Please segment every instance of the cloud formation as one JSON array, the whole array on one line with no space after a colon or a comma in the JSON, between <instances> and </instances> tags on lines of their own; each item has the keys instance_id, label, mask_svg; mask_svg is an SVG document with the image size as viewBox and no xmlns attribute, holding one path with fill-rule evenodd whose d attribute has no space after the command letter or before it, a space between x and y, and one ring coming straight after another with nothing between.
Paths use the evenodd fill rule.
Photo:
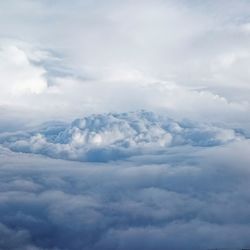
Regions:
<instances>
[{"instance_id":1,"label":"cloud formation","mask_svg":"<svg viewBox=\"0 0 250 250\"><path fill-rule=\"evenodd\" d=\"M43 125L30 131L13 133L6 133L0 134L0 143L14 151L21 152L41 154L56 158L84 161L107 161L130 157L134 155L142 155L160 150L165 150L169 147L188 145L206 147L220 145L234 141L243 139L244 135L232 129L222 128L206 124L199 124L189 121L185 121L179 122L172 120L166 116L156 114L152 112L142 111L137 112L123 113L113 113L88 116L82 119L77 119L69 125L61 123L48 123Z\"/></svg>"},{"instance_id":2,"label":"cloud formation","mask_svg":"<svg viewBox=\"0 0 250 250\"><path fill-rule=\"evenodd\" d=\"M250 62L250 3L246 0L197 1L193 0L109 0L105 1L97 0L54 1L44 0L10 0L0 2L0 250L183 250L198 250L216 248L249 248L250 221L249 202L250 174L249 170L250 130L250 76L248 66Z\"/></svg>"},{"instance_id":3,"label":"cloud formation","mask_svg":"<svg viewBox=\"0 0 250 250\"><path fill-rule=\"evenodd\" d=\"M102 164L72 162L13 152L2 148L0 152L1 160L0 218L1 224L0 245L2 249L89 249L129 249L134 250L139 248L148 249L186 249L191 250L230 247L241 248L249 246L249 180L250 176L248 167L250 162L249 153L250 148L249 139L242 142L234 142L224 146L206 148L189 147L173 148L163 154L148 155L128 161L118 161L114 163Z\"/></svg>"},{"instance_id":4,"label":"cloud formation","mask_svg":"<svg viewBox=\"0 0 250 250\"><path fill-rule=\"evenodd\" d=\"M202 121L213 120L229 123L239 123L248 128L249 119L245 114L249 112L249 72L247 66L249 62L249 19L248 14L250 7L248 1L221 1L217 3L209 1L155 1L147 0L142 2L109 0L104 3L100 1L76 1L70 4L66 1L56 1L52 4L47 1L38 1L34 2L26 0L21 4L16 0L12 0L7 3L1 3L0 9L4 10L0 18L1 37L0 56L3 60L0 66L1 77L0 81L1 91L0 102L2 118L11 112L14 117L12 121L16 118L24 123L39 122L51 119L62 119L67 120L91 113L118 112L143 109L166 112L178 119L184 117ZM5 124L10 120L6 117ZM16 61L19 57L18 66Z\"/></svg>"}]
</instances>

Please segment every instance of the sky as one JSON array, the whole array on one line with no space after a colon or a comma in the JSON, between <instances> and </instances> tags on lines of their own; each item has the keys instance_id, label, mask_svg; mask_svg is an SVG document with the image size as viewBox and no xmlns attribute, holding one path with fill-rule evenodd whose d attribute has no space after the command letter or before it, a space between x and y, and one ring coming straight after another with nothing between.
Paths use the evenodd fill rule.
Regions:
<instances>
[{"instance_id":1,"label":"sky","mask_svg":"<svg viewBox=\"0 0 250 250\"><path fill-rule=\"evenodd\" d=\"M23 250L129 250L139 249L166 250L196 250L233 247L237 248L250 247L248 236L250 232L249 216L250 206L249 184L250 116L250 2L245 0L74 0L11 0L0 2L0 215L0 249Z\"/></svg>"},{"instance_id":2,"label":"sky","mask_svg":"<svg viewBox=\"0 0 250 250\"><path fill-rule=\"evenodd\" d=\"M245 115L249 110L249 72L247 66L249 62L249 40L250 36L249 1L178 1L149 1L98 1L76 0L71 3L67 1L53 1L25 0L19 1L11 0L1 3L0 46L1 97L0 101L2 117L9 123L9 119L17 119L25 123L55 119L68 120L87 114L115 111L131 111L143 108L158 112L167 111L170 115L180 118L190 118L200 120L234 122L235 118L242 123L249 125L249 120Z\"/></svg>"}]
</instances>

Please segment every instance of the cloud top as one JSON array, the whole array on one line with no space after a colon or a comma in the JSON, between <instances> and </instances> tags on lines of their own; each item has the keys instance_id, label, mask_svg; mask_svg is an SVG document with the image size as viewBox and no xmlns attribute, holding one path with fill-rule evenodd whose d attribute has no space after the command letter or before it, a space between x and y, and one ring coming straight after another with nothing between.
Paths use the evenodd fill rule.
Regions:
<instances>
[{"instance_id":1,"label":"cloud top","mask_svg":"<svg viewBox=\"0 0 250 250\"><path fill-rule=\"evenodd\" d=\"M0 142L6 147L18 152L34 153L46 155L55 158L59 158L82 161L103 161L116 160L120 158L126 158L135 155L141 155L160 150L164 150L170 147L186 145L205 147L221 145L233 141L238 140L243 136L232 129L222 128L206 124L199 124L188 121L176 121L169 118L165 115L158 115L152 112L142 111L137 112L121 113L112 113L86 116L82 119L76 119L69 125L58 123L46 124L39 128L24 132L16 133L3 133L0 137Z\"/></svg>"}]
</instances>

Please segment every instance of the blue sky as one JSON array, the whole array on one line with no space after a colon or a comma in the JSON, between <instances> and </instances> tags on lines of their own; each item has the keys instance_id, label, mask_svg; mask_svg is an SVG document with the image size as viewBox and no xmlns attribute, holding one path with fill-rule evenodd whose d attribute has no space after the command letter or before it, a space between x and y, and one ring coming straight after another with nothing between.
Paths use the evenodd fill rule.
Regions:
<instances>
[{"instance_id":1,"label":"blue sky","mask_svg":"<svg viewBox=\"0 0 250 250\"><path fill-rule=\"evenodd\" d=\"M9 0L0 2L0 219L0 249L27 250L100 250L135 250L140 249L163 250L188 250L250 246L249 202L250 126L250 76L249 72L250 56L250 3L246 0L197 1L193 0L144 0L140 1L124 0L76 0L72 1L22 0Z\"/></svg>"}]
</instances>

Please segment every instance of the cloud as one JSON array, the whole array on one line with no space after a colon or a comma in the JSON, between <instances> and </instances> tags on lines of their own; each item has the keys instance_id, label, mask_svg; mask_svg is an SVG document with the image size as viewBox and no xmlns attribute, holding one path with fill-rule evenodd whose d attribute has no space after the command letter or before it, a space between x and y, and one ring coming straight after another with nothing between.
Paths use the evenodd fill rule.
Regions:
<instances>
[{"instance_id":1,"label":"cloud","mask_svg":"<svg viewBox=\"0 0 250 250\"><path fill-rule=\"evenodd\" d=\"M153 112L139 111L138 112L122 113L112 113L88 116L82 119L77 119L69 125L61 123L48 123L43 125L30 131L13 133L6 133L0 134L0 143L14 151L47 155L53 158L58 158L82 161L107 161L125 158L135 155L142 155L160 150L165 150L169 147L188 145L206 147L220 145L243 138L244 134L239 134L236 130L218 127L207 124L198 124L187 121L178 122L170 119L166 116L154 114Z\"/></svg>"},{"instance_id":2,"label":"cloud","mask_svg":"<svg viewBox=\"0 0 250 250\"><path fill-rule=\"evenodd\" d=\"M249 74L246 66L249 62L249 36L247 32L249 4L245 1L212 3L208 1L152 1L134 2L127 0L122 2L109 0L104 3L97 1L76 1L70 4L65 1L56 2L52 4L47 1L25 1L21 4L16 0L6 3L1 3L2 14L0 23L2 46L1 55L3 59L0 68L2 77L0 81L1 90L0 103L1 109L6 111L4 117L10 113L25 124L57 119L69 120L84 115L92 113L131 111L144 108L155 111L166 111L176 118L188 118L204 121L210 120L228 123L238 122L247 127L249 120L245 114L249 112ZM22 57L22 67L13 62ZM6 117L5 124L10 120ZM14 117L11 123L16 122Z\"/></svg>"},{"instance_id":3,"label":"cloud","mask_svg":"<svg viewBox=\"0 0 250 250\"><path fill-rule=\"evenodd\" d=\"M246 248L250 245L249 175L250 125L249 114L250 78L248 66L250 61L249 46L249 19L250 3L244 0L232 1L159 0L131 1L100 0L50 1L11 0L0 2L0 194L0 249L23 250L140 250L194 250L231 247Z\"/></svg>"},{"instance_id":4,"label":"cloud","mask_svg":"<svg viewBox=\"0 0 250 250\"><path fill-rule=\"evenodd\" d=\"M4 49L6 50L1 52L2 59L1 57L2 64L1 67L2 71L1 72L1 77L2 75L1 81L5 82L5 86L7 85L12 95L17 95L27 93L39 94L47 87L47 83L43 78L44 71L36 67L32 66L28 59L26 54L18 48L14 46L11 46ZM13 86L9 86L7 83L13 84ZM7 61L11 65L7 66ZM12 77L16 77L13 79Z\"/></svg>"},{"instance_id":5,"label":"cloud","mask_svg":"<svg viewBox=\"0 0 250 250\"><path fill-rule=\"evenodd\" d=\"M191 147L173 148L163 154L150 155L130 161L118 161L106 164L100 163L84 163L59 160L26 154L12 152L7 149L1 148L1 190L0 194L1 248L6 249L79 249L203 249L223 247L243 248L249 246L249 211L248 207L249 191L249 140L244 140L217 147ZM4 241L6 234L11 241Z\"/></svg>"}]
</instances>

